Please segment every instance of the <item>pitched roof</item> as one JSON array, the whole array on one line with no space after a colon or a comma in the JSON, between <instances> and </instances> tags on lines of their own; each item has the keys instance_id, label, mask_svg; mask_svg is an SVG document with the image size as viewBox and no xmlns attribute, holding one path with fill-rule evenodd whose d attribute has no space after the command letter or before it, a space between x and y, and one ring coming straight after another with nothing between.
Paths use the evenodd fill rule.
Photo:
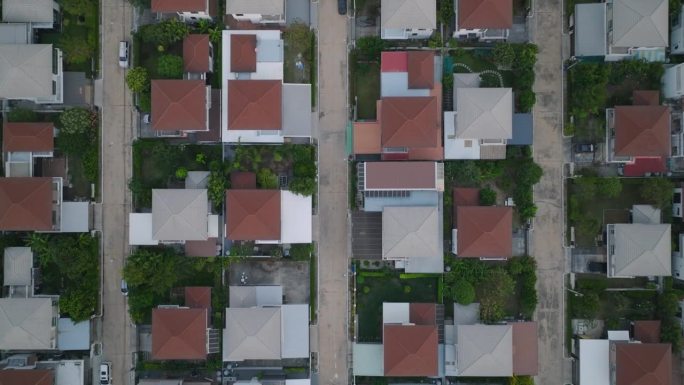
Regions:
<instances>
[{"instance_id":1,"label":"pitched roof","mask_svg":"<svg viewBox=\"0 0 684 385\"><path fill-rule=\"evenodd\" d=\"M433 51L408 51L408 89L430 89L434 87L434 65L435 55Z\"/></svg>"},{"instance_id":2,"label":"pitched roof","mask_svg":"<svg viewBox=\"0 0 684 385\"><path fill-rule=\"evenodd\" d=\"M503 29L508 29L512 27L513 21L513 0L458 0L458 27L461 29L482 29L486 28Z\"/></svg>"},{"instance_id":3,"label":"pitched roof","mask_svg":"<svg viewBox=\"0 0 684 385\"><path fill-rule=\"evenodd\" d=\"M31 284L33 261L33 254L30 247L8 247L4 249L3 262L3 270L4 286L10 286L14 285L27 286Z\"/></svg>"},{"instance_id":4,"label":"pitched roof","mask_svg":"<svg viewBox=\"0 0 684 385\"><path fill-rule=\"evenodd\" d=\"M15 177L11 178L0 178L0 230L26 231L47 230L52 230L52 178L34 178Z\"/></svg>"},{"instance_id":5,"label":"pitched roof","mask_svg":"<svg viewBox=\"0 0 684 385\"><path fill-rule=\"evenodd\" d=\"M382 99L381 122L382 131L381 140L383 147L437 147L440 143L441 128L438 115L440 110L439 101L434 97L388 97Z\"/></svg>"},{"instance_id":6,"label":"pitched roof","mask_svg":"<svg viewBox=\"0 0 684 385\"><path fill-rule=\"evenodd\" d=\"M479 206L479 198L480 188L470 188L458 187L453 189L453 204L456 209L459 206Z\"/></svg>"},{"instance_id":7,"label":"pitched roof","mask_svg":"<svg viewBox=\"0 0 684 385\"><path fill-rule=\"evenodd\" d=\"M408 72L408 51L382 51L381 54L381 72Z\"/></svg>"},{"instance_id":8,"label":"pitched roof","mask_svg":"<svg viewBox=\"0 0 684 385\"><path fill-rule=\"evenodd\" d=\"M510 257L512 253L512 207L474 206L458 206L456 218L458 257L475 257L479 258L486 257Z\"/></svg>"},{"instance_id":9,"label":"pitched roof","mask_svg":"<svg viewBox=\"0 0 684 385\"><path fill-rule=\"evenodd\" d=\"M383 329L384 363L384 376L438 376L438 334L436 325L408 325L386 324Z\"/></svg>"},{"instance_id":10,"label":"pitched roof","mask_svg":"<svg viewBox=\"0 0 684 385\"><path fill-rule=\"evenodd\" d=\"M412 28L419 28L436 29L436 0L381 0L381 27L384 29L392 29L397 28L401 29Z\"/></svg>"},{"instance_id":11,"label":"pitched roof","mask_svg":"<svg viewBox=\"0 0 684 385\"><path fill-rule=\"evenodd\" d=\"M427 161L407 162L391 162L365 162L365 190L393 190L416 189L436 189L436 163Z\"/></svg>"},{"instance_id":12,"label":"pitched roof","mask_svg":"<svg viewBox=\"0 0 684 385\"><path fill-rule=\"evenodd\" d=\"M226 191L227 238L233 240L279 240L281 236L281 202L279 190L231 190Z\"/></svg>"},{"instance_id":13,"label":"pitched roof","mask_svg":"<svg viewBox=\"0 0 684 385\"><path fill-rule=\"evenodd\" d=\"M257 59L256 54L257 38L256 34L230 34L231 56L231 62L230 66L231 72L256 72L256 65Z\"/></svg>"},{"instance_id":14,"label":"pitched roof","mask_svg":"<svg viewBox=\"0 0 684 385\"><path fill-rule=\"evenodd\" d=\"M232 189L256 189L256 173L252 172L233 171L230 175L230 185Z\"/></svg>"},{"instance_id":15,"label":"pitched roof","mask_svg":"<svg viewBox=\"0 0 684 385\"><path fill-rule=\"evenodd\" d=\"M53 23L54 19L53 0L2 0L2 16L4 22L19 23Z\"/></svg>"},{"instance_id":16,"label":"pitched roof","mask_svg":"<svg viewBox=\"0 0 684 385\"><path fill-rule=\"evenodd\" d=\"M228 80L228 130L280 130L282 127L282 82L279 80Z\"/></svg>"},{"instance_id":17,"label":"pitched roof","mask_svg":"<svg viewBox=\"0 0 684 385\"><path fill-rule=\"evenodd\" d=\"M206 359L207 353L207 334L208 314L206 309L160 308L154 308L152 312L152 358L156 360L181 360Z\"/></svg>"},{"instance_id":18,"label":"pitched roof","mask_svg":"<svg viewBox=\"0 0 684 385\"><path fill-rule=\"evenodd\" d=\"M438 258L442 257L441 234L439 230L439 224L441 218L436 207L423 206L407 207L397 206L395 207L384 207L382 214L382 253L383 259L389 259L413 257Z\"/></svg>"},{"instance_id":19,"label":"pitched roof","mask_svg":"<svg viewBox=\"0 0 684 385\"><path fill-rule=\"evenodd\" d=\"M668 0L653 0L649 1L637 0L614 0L612 5L613 15L613 35L612 42L614 47L667 47L669 44L668 29Z\"/></svg>"},{"instance_id":20,"label":"pitched roof","mask_svg":"<svg viewBox=\"0 0 684 385\"><path fill-rule=\"evenodd\" d=\"M251 286L241 285L239 286L230 286L229 291L229 307L234 308L245 308L271 306L282 305L283 297L283 289L281 285L265 285Z\"/></svg>"},{"instance_id":21,"label":"pitched roof","mask_svg":"<svg viewBox=\"0 0 684 385\"><path fill-rule=\"evenodd\" d=\"M672 384L672 357L670 344L630 343L616 343L616 385L668 385Z\"/></svg>"},{"instance_id":22,"label":"pitched roof","mask_svg":"<svg viewBox=\"0 0 684 385\"><path fill-rule=\"evenodd\" d=\"M9 122L4 124L3 131L3 152L25 151L32 152L42 152L53 151L54 147L54 127L53 123L15 123Z\"/></svg>"},{"instance_id":23,"label":"pitched roof","mask_svg":"<svg viewBox=\"0 0 684 385\"><path fill-rule=\"evenodd\" d=\"M613 276L671 276L671 224L631 224L614 224L614 253L609 260L610 264L609 268Z\"/></svg>"},{"instance_id":24,"label":"pitched roof","mask_svg":"<svg viewBox=\"0 0 684 385\"><path fill-rule=\"evenodd\" d=\"M153 219L152 234L153 239L162 241L195 240L206 240L208 236L208 197L206 189L152 189L152 215Z\"/></svg>"},{"instance_id":25,"label":"pitched roof","mask_svg":"<svg viewBox=\"0 0 684 385\"><path fill-rule=\"evenodd\" d=\"M226 6L226 14L248 14L271 15L284 15L285 9L284 0L228 0Z\"/></svg>"},{"instance_id":26,"label":"pitched roof","mask_svg":"<svg viewBox=\"0 0 684 385\"><path fill-rule=\"evenodd\" d=\"M515 322L511 324L513 333L512 343L513 351L513 375L525 375L536 376L539 370L538 345L538 327L537 322Z\"/></svg>"},{"instance_id":27,"label":"pitched roof","mask_svg":"<svg viewBox=\"0 0 684 385\"><path fill-rule=\"evenodd\" d=\"M185 306L192 308L205 309L211 309L211 293L212 295L211 287L185 287L184 290Z\"/></svg>"},{"instance_id":28,"label":"pitched roof","mask_svg":"<svg viewBox=\"0 0 684 385\"><path fill-rule=\"evenodd\" d=\"M456 134L457 138L474 139L512 139L513 103L512 89L508 88L457 88L456 93Z\"/></svg>"},{"instance_id":29,"label":"pitched roof","mask_svg":"<svg viewBox=\"0 0 684 385\"><path fill-rule=\"evenodd\" d=\"M223 361L241 361L247 359L281 359L281 309L277 307L265 307L263 308L226 308L226 326L224 330Z\"/></svg>"},{"instance_id":30,"label":"pitched roof","mask_svg":"<svg viewBox=\"0 0 684 385\"><path fill-rule=\"evenodd\" d=\"M40 369L28 369L14 370L9 369L5 370L0 370L0 385L54 385L54 374L52 370Z\"/></svg>"},{"instance_id":31,"label":"pitched roof","mask_svg":"<svg viewBox=\"0 0 684 385\"><path fill-rule=\"evenodd\" d=\"M660 92L656 90L634 90L632 94L633 105L660 105Z\"/></svg>"},{"instance_id":32,"label":"pitched roof","mask_svg":"<svg viewBox=\"0 0 684 385\"><path fill-rule=\"evenodd\" d=\"M670 155L670 112L668 106L615 106L615 154L619 156L662 156L666 157Z\"/></svg>"},{"instance_id":33,"label":"pitched roof","mask_svg":"<svg viewBox=\"0 0 684 385\"><path fill-rule=\"evenodd\" d=\"M151 0L151 8L152 12L189 12L193 12L208 11L207 6L207 0Z\"/></svg>"},{"instance_id":34,"label":"pitched roof","mask_svg":"<svg viewBox=\"0 0 684 385\"><path fill-rule=\"evenodd\" d=\"M54 348L53 333L52 329L53 311L52 298L0 298L0 350L45 350Z\"/></svg>"},{"instance_id":35,"label":"pitched roof","mask_svg":"<svg viewBox=\"0 0 684 385\"><path fill-rule=\"evenodd\" d=\"M513 333L511 325L457 325L457 359L459 376L510 377L513 373L512 344Z\"/></svg>"},{"instance_id":36,"label":"pitched roof","mask_svg":"<svg viewBox=\"0 0 684 385\"><path fill-rule=\"evenodd\" d=\"M204 80L189 80L167 79L165 80L152 80L151 87L152 115L152 128L159 131L198 130L207 130L207 92Z\"/></svg>"},{"instance_id":37,"label":"pitched roof","mask_svg":"<svg viewBox=\"0 0 684 385\"><path fill-rule=\"evenodd\" d=\"M659 343L661 340L660 336L661 328L661 321L657 320L643 320L639 321L634 321L634 338L638 341L645 343Z\"/></svg>"},{"instance_id":38,"label":"pitched roof","mask_svg":"<svg viewBox=\"0 0 684 385\"><path fill-rule=\"evenodd\" d=\"M186 72L197 73L202 73L211 72L210 63L210 42L208 34L190 34L185 37L183 41L183 53L184 69Z\"/></svg>"},{"instance_id":39,"label":"pitched roof","mask_svg":"<svg viewBox=\"0 0 684 385\"><path fill-rule=\"evenodd\" d=\"M53 53L53 46L49 44L0 44L0 98L20 99L25 98L50 97L53 95L53 75L52 71Z\"/></svg>"},{"instance_id":40,"label":"pitched roof","mask_svg":"<svg viewBox=\"0 0 684 385\"><path fill-rule=\"evenodd\" d=\"M437 305L433 303L409 303L409 319L411 323L418 325L436 325L437 319Z\"/></svg>"}]
</instances>

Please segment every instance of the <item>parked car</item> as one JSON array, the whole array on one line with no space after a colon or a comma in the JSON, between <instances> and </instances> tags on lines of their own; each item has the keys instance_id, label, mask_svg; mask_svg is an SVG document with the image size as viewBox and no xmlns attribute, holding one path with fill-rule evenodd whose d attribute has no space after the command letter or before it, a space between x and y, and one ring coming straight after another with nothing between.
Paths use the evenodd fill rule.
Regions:
<instances>
[{"instance_id":1,"label":"parked car","mask_svg":"<svg viewBox=\"0 0 684 385\"><path fill-rule=\"evenodd\" d=\"M341 15L345 15L347 12L347 1L345 0L338 0L338 13Z\"/></svg>"},{"instance_id":2,"label":"parked car","mask_svg":"<svg viewBox=\"0 0 684 385\"><path fill-rule=\"evenodd\" d=\"M587 268L588 272L606 274L607 270L607 263L603 262L602 262L593 261L588 263Z\"/></svg>"},{"instance_id":3,"label":"parked car","mask_svg":"<svg viewBox=\"0 0 684 385\"><path fill-rule=\"evenodd\" d=\"M100 384L103 385L111 385L111 363L109 362L105 362L100 365Z\"/></svg>"},{"instance_id":4,"label":"parked car","mask_svg":"<svg viewBox=\"0 0 684 385\"><path fill-rule=\"evenodd\" d=\"M575 144L575 153L593 153L594 151L594 146L593 144L589 144L583 143L585 144L577 143L579 144Z\"/></svg>"},{"instance_id":5,"label":"parked car","mask_svg":"<svg viewBox=\"0 0 684 385\"><path fill-rule=\"evenodd\" d=\"M121 281L121 291L124 296L127 296L128 294L128 290L127 283L123 278Z\"/></svg>"},{"instance_id":6,"label":"parked car","mask_svg":"<svg viewBox=\"0 0 684 385\"><path fill-rule=\"evenodd\" d=\"M122 68L128 68L129 64L129 43L126 41L120 41L119 46L119 55L118 53L119 60L119 66Z\"/></svg>"}]
</instances>

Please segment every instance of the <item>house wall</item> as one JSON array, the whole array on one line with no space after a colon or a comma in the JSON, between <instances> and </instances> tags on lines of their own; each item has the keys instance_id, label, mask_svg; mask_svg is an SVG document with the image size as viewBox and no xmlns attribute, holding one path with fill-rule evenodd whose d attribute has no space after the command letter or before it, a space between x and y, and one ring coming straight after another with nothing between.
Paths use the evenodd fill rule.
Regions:
<instances>
[{"instance_id":1,"label":"house wall","mask_svg":"<svg viewBox=\"0 0 684 385\"><path fill-rule=\"evenodd\" d=\"M178 12L178 15L182 18L184 22L194 22L200 20L210 20L213 18L206 12Z\"/></svg>"},{"instance_id":2,"label":"house wall","mask_svg":"<svg viewBox=\"0 0 684 385\"><path fill-rule=\"evenodd\" d=\"M410 28L406 29L381 29L381 38L387 40L395 40L418 39L428 39L433 34L434 30L432 29L413 29Z\"/></svg>"},{"instance_id":3,"label":"house wall","mask_svg":"<svg viewBox=\"0 0 684 385\"><path fill-rule=\"evenodd\" d=\"M678 20L673 23L671 31L670 42L670 54L684 54L684 5L683 7Z\"/></svg>"},{"instance_id":4,"label":"house wall","mask_svg":"<svg viewBox=\"0 0 684 385\"><path fill-rule=\"evenodd\" d=\"M684 90L682 78L684 77L684 64L677 64L677 65L670 67L666 69L662 79L662 88L664 96L667 99L678 98L684 96Z\"/></svg>"}]
</instances>

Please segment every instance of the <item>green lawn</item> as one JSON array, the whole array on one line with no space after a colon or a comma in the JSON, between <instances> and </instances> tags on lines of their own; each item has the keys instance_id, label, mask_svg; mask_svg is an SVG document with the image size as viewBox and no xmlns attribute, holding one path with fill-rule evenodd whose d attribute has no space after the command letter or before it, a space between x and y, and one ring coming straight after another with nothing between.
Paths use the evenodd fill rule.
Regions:
<instances>
[{"instance_id":1,"label":"green lawn","mask_svg":"<svg viewBox=\"0 0 684 385\"><path fill-rule=\"evenodd\" d=\"M362 271L357 278L357 290L356 297L359 332L359 342L379 342L382 338L382 302L425 302L434 303L438 302L438 278L421 278L401 279L397 276L387 275L383 277L364 277ZM407 294L405 287L411 287Z\"/></svg>"},{"instance_id":2,"label":"green lawn","mask_svg":"<svg viewBox=\"0 0 684 385\"><path fill-rule=\"evenodd\" d=\"M378 63L357 63L354 75L354 88L356 92L357 120L373 120L377 119L376 112L376 103L380 98L380 67Z\"/></svg>"},{"instance_id":3,"label":"green lawn","mask_svg":"<svg viewBox=\"0 0 684 385\"><path fill-rule=\"evenodd\" d=\"M455 63L459 63L467 65L473 72L481 72L485 70L496 70L496 65L490 60L491 54L490 55L491 50L479 49L457 49L451 53ZM454 67L454 72L459 73L465 73L470 72L461 66Z\"/></svg>"}]
</instances>

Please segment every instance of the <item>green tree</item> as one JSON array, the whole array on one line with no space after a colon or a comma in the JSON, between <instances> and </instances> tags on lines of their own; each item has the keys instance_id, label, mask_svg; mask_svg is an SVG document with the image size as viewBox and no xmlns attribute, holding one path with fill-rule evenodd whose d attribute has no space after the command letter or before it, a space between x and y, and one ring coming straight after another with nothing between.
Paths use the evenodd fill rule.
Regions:
<instances>
[{"instance_id":1,"label":"green tree","mask_svg":"<svg viewBox=\"0 0 684 385\"><path fill-rule=\"evenodd\" d=\"M225 198L226 190L229 187L227 179L225 175L222 170L216 170L210 172L207 186L209 199L213 202L214 207L219 208L222 204Z\"/></svg>"},{"instance_id":2,"label":"green tree","mask_svg":"<svg viewBox=\"0 0 684 385\"><path fill-rule=\"evenodd\" d=\"M61 0L60 3L62 10L73 15L90 15L96 11L97 3L92 0Z\"/></svg>"},{"instance_id":3,"label":"green tree","mask_svg":"<svg viewBox=\"0 0 684 385\"><path fill-rule=\"evenodd\" d=\"M536 102L536 95L531 89L527 89L519 92L517 99L517 110L524 113L531 111L533 107Z\"/></svg>"},{"instance_id":4,"label":"green tree","mask_svg":"<svg viewBox=\"0 0 684 385\"><path fill-rule=\"evenodd\" d=\"M466 280L458 280L455 284L451 286L451 295L456 302L462 305L467 305L471 303L475 300L476 295L474 286Z\"/></svg>"},{"instance_id":5,"label":"green tree","mask_svg":"<svg viewBox=\"0 0 684 385\"><path fill-rule=\"evenodd\" d=\"M143 67L134 67L127 72L126 77L126 82L129 88L133 92L143 92L149 89L150 85L150 81L148 71Z\"/></svg>"},{"instance_id":6,"label":"green tree","mask_svg":"<svg viewBox=\"0 0 684 385\"><path fill-rule=\"evenodd\" d=\"M608 67L601 63L578 62L568 71L568 85L570 98L568 102L571 114L579 118L585 118L590 115L595 115L603 111L606 101L606 87L608 83Z\"/></svg>"},{"instance_id":7,"label":"green tree","mask_svg":"<svg viewBox=\"0 0 684 385\"><path fill-rule=\"evenodd\" d=\"M299 195L308 196L312 196L316 191L317 187L315 178L307 177L296 177L289 183L289 190L294 193Z\"/></svg>"},{"instance_id":8,"label":"green tree","mask_svg":"<svg viewBox=\"0 0 684 385\"><path fill-rule=\"evenodd\" d=\"M165 47L182 40L190 31L188 26L184 23L175 18L171 18L158 23L144 25L140 27L138 32L144 42L149 44L160 45Z\"/></svg>"},{"instance_id":9,"label":"green tree","mask_svg":"<svg viewBox=\"0 0 684 385\"><path fill-rule=\"evenodd\" d=\"M379 36L365 36L356 40L356 48L359 53L365 60L376 61L380 61L381 52L386 49L387 44L385 40L381 39Z\"/></svg>"},{"instance_id":10,"label":"green tree","mask_svg":"<svg viewBox=\"0 0 684 385\"><path fill-rule=\"evenodd\" d=\"M619 196L622 190L622 185L620 179L616 177L607 177L603 178L597 178L596 185L596 191L599 195L610 198L615 198Z\"/></svg>"},{"instance_id":11,"label":"green tree","mask_svg":"<svg viewBox=\"0 0 684 385\"><path fill-rule=\"evenodd\" d=\"M453 5L453 1L447 0L443 0L438 3L440 4L438 17L441 23L446 25L450 25L455 16L454 11Z\"/></svg>"},{"instance_id":12,"label":"green tree","mask_svg":"<svg viewBox=\"0 0 684 385\"><path fill-rule=\"evenodd\" d=\"M157 75L163 78L174 79L181 79L183 76L183 67L184 65L182 56L168 54L159 56L157 66Z\"/></svg>"},{"instance_id":13,"label":"green tree","mask_svg":"<svg viewBox=\"0 0 684 385\"><path fill-rule=\"evenodd\" d=\"M480 205L487 206L491 206L495 204L496 202L496 198L497 196L495 191L488 187L484 187L486 188L481 189L479 193L479 197Z\"/></svg>"},{"instance_id":14,"label":"green tree","mask_svg":"<svg viewBox=\"0 0 684 385\"><path fill-rule=\"evenodd\" d=\"M175 174L176 178L180 180L184 180L187 176L188 175L188 171L186 167L178 167L180 168L176 169Z\"/></svg>"},{"instance_id":15,"label":"green tree","mask_svg":"<svg viewBox=\"0 0 684 385\"><path fill-rule=\"evenodd\" d=\"M480 86L478 87L485 88L497 88L501 87L501 84L498 77L492 73L480 73L479 78L480 76Z\"/></svg>"},{"instance_id":16,"label":"green tree","mask_svg":"<svg viewBox=\"0 0 684 385\"><path fill-rule=\"evenodd\" d=\"M503 67L510 67L515 59L516 57L516 53L512 45L504 42L499 42L501 43L496 43L492 52L494 61L498 66Z\"/></svg>"},{"instance_id":17,"label":"green tree","mask_svg":"<svg viewBox=\"0 0 684 385\"><path fill-rule=\"evenodd\" d=\"M263 168L258 171L257 176L257 181L259 186L264 189L276 189L278 186L278 179L274 172L267 168Z\"/></svg>"},{"instance_id":18,"label":"green tree","mask_svg":"<svg viewBox=\"0 0 684 385\"><path fill-rule=\"evenodd\" d=\"M665 208L671 205L672 201L674 184L668 179L661 177L656 177L652 178L646 178L640 189L640 196L645 202L650 203L661 209Z\"/></svg>"},{"instance_id":19,"label":"green tree","mask_svg":"<svg viewBox=\"0 0 684 385\"><path fill-rule=\"evenodd\" d=\"M79 34L72 32L68 32L61 35L58 41L57 46L62 50L65 62L72 64L79 64L84 63L91 59L95 52L95 47L90 40Z\"/></svg>"},{"instance_id":20,"label":"green tree","mask_svg":"<svg viewBox=\"0 0 684 385\"><path fill-rule=\"evenodd\" d=\"M600 300L599 295L595 292L585 292L580 294L571 294L570 298L571 316L575 318L595 319L599 316L600 304Z\"/></svg>"},{"instance_id":21,"label":"green tree","mask_svg":"<svg viewBox=\"0 0 684 385\"><path fill-rule=\"evenodd\" d=\"M97 114L87 109L78 107L76 108L69 108L60 114L59 121L61 133L72 134L89 134L94 127L94 125L97 121Z\"/></svg>"},{"instance_id":22,"label":"green tree","mask_svg":"<svg viewBox=\"0 0 684 385\"><path fill-rule=\"evenodd\" d=\"M39 117L37 113L33 110L26 108L19 107L15 107L10 110L6 114L7 120L10 122L34 122L39 121Z\"/></svg>"},{"instance_id":23,"label":"green tree","mask_svg":"<svg viewBox=\"0 0 684 385\"><path fill-rule=\"evenodd\" d=\"M492 269L481 285L482 288L486 288L479 293L481 308L481 317L486 322L497 322L504 318L504 306L508 298L513 292L515 284L513 278L503 269L498 267Z\"/></svg>"}]
</instances>

